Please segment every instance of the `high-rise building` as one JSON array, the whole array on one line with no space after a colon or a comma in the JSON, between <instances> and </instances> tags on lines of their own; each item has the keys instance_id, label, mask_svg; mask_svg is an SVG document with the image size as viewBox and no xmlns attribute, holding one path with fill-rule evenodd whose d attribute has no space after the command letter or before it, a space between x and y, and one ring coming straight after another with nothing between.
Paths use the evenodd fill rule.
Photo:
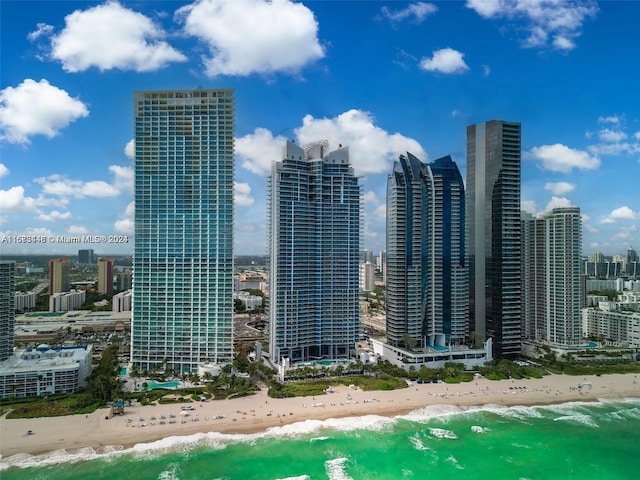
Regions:
<instances>
[{"instance_id":1,"label":"high-rise building","mask_svg":"<svg viewBox=\"0 0 640 480\"><path fill-rule=\"evenodd\" d=\"M424 164L412 154L408 153L395 162L393 172L388 178L387 193L387 339L390 345L407 348L463 344L468 336L468 275L465 257L465 211L464 186L457 166L449 156L441 158L428 165Z\"/></svg>"},{"instance_id":2,"label":"high-rise building","mask_svg":"<svg viewBox=\"0 0 640 480\"><path fill-rule=\"evenodd\" d=\"M581 309L584 294L581 290L580 258L581 246L581 220L580 209L576 207L554 208L552 211L535 218L528 214L523 214L522 227L522 293L523 337L538 341L543 341L559 345L579 345L583 341L582 330Z\"/></svg>"},{"instance_id":3,"label":"high-rise building","mask_svg":"<svg viewBox=\"0 0 640 480\"><path fill-rule=\"evenodd\" d=\"M85 265L94 265L95 261L95 257L94 250L92 249L83 249L78 251L78 253L79 263Z\"/></svg>"},{"instance_id":4,"label":"high-rise building","mask_svg":"<svg viewBox=\"0 0 640 480\"><path fill-rule=\"evenodd\" d=\"M70 272L71 262L66 258L61 258L57 259L53 259L49 260L49 294L51 295L68 291L70 288Z\"/></svg>"},{"instance_id":5,"label":"high-rise building","mask_svg":"<svg viewBox=\"0 0 640 480\"><path fill-rule=\"evenodd\" d=\"M521 124L499 121L489 121L472 125L467 128L467 154L466 213L470 275L469 300L471 328L475 333L476 340L492 337L496 356L503 357L516 357L521 351L521 283L520 274L521 232L520 228L521 148Z\"/></svg>"},{"instance_id":6,"label":"high-rise building","mask_svg":"<svg viewBox=\"0 0 640 480\"><path fill-rule=\"evenodd\" d=\"M638 254L637 253L632 246L628 246L625 264L625 271L628 275L632 274L634 277L636 273L634 268L639 260Z\"/></svg>"},{"instance_id":7,"label":"high-rise building","mask_svg":"<svg viewBox=\"0 0 640 480\"><path fill-rule=\"evenodd\" d=\"M116 288L117 292L128 291L126 290L131 290L132 286L133 272L129 270L119 272L115 273L116 284Z\"/></svg>"},{"instance_id":8,"label":"high-rise building","mask_svg":"<svg viewBox=\"0 0 640 480\"><path fill-rule=\"evenodd\" d=\"M426 317L431 320L429 334L432 338L442 334L446 345L458 345L463 343L469 338L469 308L468 304L469 286L468 267L466 257L465 226L465 191L462 177L456 164L448 155L428 165L428 169L431 173L430 178L431 204L429 212L433 217L431 224L429 239L430 254L432 258L431 273L433 285L428 305L431 311ZM433 339L430 344L440 343Z\"/></svg>"},{"instance_id":9,"label":"high-rise building","mask_svg":"<svg viewBox=\"0 0 640 480\"><path fill-rule=\"evenodd\" d=\"M134 94L135 140L135 233L131 362L141 370L164 366L180 372L195 371L200 363L223 363L233 361L232 321L233 253L234 105L233 90L140 91Z\"/></svg>"},{"instance_id":10,"label":"high-rise building","mask_svg":"<svg viewBox=\"0 0 640 480\"><path fill-rule=\"evenodd\" d=\"M112 293L113 289L113 271L114 259L109 259L101 257L98 260L98 282L97 289L98 293L104 294L108 294Z\"/></svg>"},{"instance_id":11,"label":"high-rise building","mask_svg":"<svg viewBox=\"0 0 640 480\"><path fill-rule=\"evenodd\" d=\"M359 181L350 165L348 146L329 152L327 142L319 142L304 148L289 142L285 146L283 160L273 163L269 186L270 250L270 357L279 363L283 358L296 362L326 358L331 359L349 358L354 352L360 334L359 301L359 258L362 235L362 193Z\"/></svg>"},{"instance_id":12,"label":"high-rise building","mask_svg":"<svg viewBox=\"0 0 640 480\"><path fill-rule=\"evenodd\" d=\"M369 262L365 262L360 265L360 289L364 292L371 292L374 290L375 282L375 269L373 263Z\"/></svg>"},{"instance_id":13,"label":"high-rise building","mask_svg":"<svg viewBox=\"0 0 640 480\"><path fill-rule=\"evenodd\" d=\"M16 266L14 261L0 261L0 361L4 361L12 355L14 346L15 299L15 268Z\"/></svg>"}]
</instances>

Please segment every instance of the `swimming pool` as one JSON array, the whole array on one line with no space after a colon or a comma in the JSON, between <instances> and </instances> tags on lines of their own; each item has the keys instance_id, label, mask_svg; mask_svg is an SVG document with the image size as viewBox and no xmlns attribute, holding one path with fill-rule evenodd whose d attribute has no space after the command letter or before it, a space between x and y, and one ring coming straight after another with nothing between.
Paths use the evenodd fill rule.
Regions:
<instances>
[{"instance_id":1,"label":"swimming pool","mask_svg":"<svg viewBox=\"0 0 640 480\"><path fill-rule=\"evenodd\" d=\"M181 382L176 381L173 381L169 382L147 382L147 390L160 389L160 388L171 389L176 389L181 387Z\"/></svg>"}]
</instances>

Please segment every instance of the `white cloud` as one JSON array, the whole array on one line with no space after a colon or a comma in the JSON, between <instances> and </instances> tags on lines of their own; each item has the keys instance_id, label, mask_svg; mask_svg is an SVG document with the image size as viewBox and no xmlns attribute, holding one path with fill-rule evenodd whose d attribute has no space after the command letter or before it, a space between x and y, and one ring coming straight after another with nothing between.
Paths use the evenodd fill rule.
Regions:
<instances>
[{"instance_id":1,"label":"white cloud","mask_svg":"<svg viewBox=\"0 0 640 480\"><path fill-rule=\"evenodd\" d=\"M43 36L49 36L53 33L54 27L50 25L43 23L38 23L35 31L29 33L27 37L30 41L34 41Z\"/></svg>"},{"instance_id":2,"label":"white cloud","mask_svg":"<svg viewBox=\"0 0 640 480\"><path fill-rule=\"evenodd\" d=\"M304 117L302 126L294 130L302 145L324 139L328 140L331 149L337 148L340 144L350 147L350 162L357 174L380 173L389 171L393 162L402 153L409 151L415 155L423 161L427 161L427 154L417 141L397 133L391 134L375 124L371 113L353 109L332 118L323 118L317 119L308 114Z\"/></svg>"},{"instance_id":3,"label":"white cloud","mask_svg":"<svg viewBox=\"0 0 640 480\"><path fill-rule=\"evenodd\" d=\"M82 226L76 225L71 225L66 232L72 235L85 235L89 233L88 229Z\"/></svg>"},{"instance_id":4,"label":"white cloud","mask_svg":"<svg viewBox=\"0 0 640 480\"><path fill-rule=\"evenodd\" d=\"M383 219L386 219L386 204L383 204L379 206L373 211L373 216L376 217Z\"/></svg>"},{"instance_id":5,"label":"white cloud","mask_svg":"<svg viewBox=\"0 0 640 480\"><path fill-rule=\"evenodd\" d=\"M162 39L165 35L161 28L155 25L152 20L139 13L121 6L117 1L107 1L107 3L83 10L77 10L65 17L66 26L61 33L52 37L51 44L51 57L61 62L64 70L68 72L80 72L96 66L101 72L112 69L131 70L141 72L154 71L164 67L171 62L182 62L188 59Z\"/></svg>"},{"instance_id":6,"label":"white cloud","mask_svg":"<svg viewBox=\"0 0 640 480\"><path fill-rule=\"evenodd\" d=\"M428 159L427 154L417 141L397 133L392 134L375 125L372 115L368 112L353 109L332 118L317 118L307 114L303 119L302 125L294 130L300 145L310 144L319 140L327 140L332 151L341 145L350 147L350 163L358 174L381 173L390 170L392 163L402 153L409 151L424 161ZM257 175L270 175L273 161L282 161L284 145L288 140L282 136L275 137L268 129L256 128L255 132L236 139L235 146L241 166Z\"/></svg>"},{"instance_id":7,"label":"white cloud","mask_svg":"<svg viewBox=\"0 0 640 480\"><path fill-rule=\"evenodd\" d=\"M135 204L132 200L127 206L124 214L124 218L116 220L114 224L114 228L118 233L134 235L134 222Z\"/></svg>"},{"instance_id":8,"label":"white cloud","mask_svg":"<svg viewBox=\"0 0 640 480\"><path fill-rule=\"evenodd\" d=\"M88 116L89 112L86 105L78 99L71 98L67 92L52 85L45 78L37 82L31 79L25 79L18 87L7 87L0 92L0 139L11 143L28 144L30 135L44 135L49 138L56 136L60 130L79 118Z\"/></svg>"},{"instance_id":9,"label":"white cloud","mask_svg":"<svg viewBox=\"0 0 640 480\"><path fill-rule=\"evenodd\" d=\"M582 170L593 170L598 168L601 162L599 158L589 155L589 153L579 150L572 149L562 144L556 144L552 145L544 145L532 148L531 153L536 159L540 161L543 169L556 172L569 173L574 168Z\"/></svg>"},{"instance_id":10,"label":"white cloud","mask_svg":"<svg viewBox=\"0 0 640 480\"><path fill-rule=\"evenodd\" d=\"M491 18L499 13L503 7L502 5L503 1L501 0L467 0L467 7L473 9L480 15L485 18Z\"/></svg>"},{"instance_id":11,"label":"white cloud","mask_svg":"<svg viewBox=\"0 0 640 480\"><path fill-rule=\"evenodd\" d=\"M72 180L65 176L57 174L54 174L47 177L40 177L33 180L42 186L42 192L45 194L66 197L82 198L87 197L101 198L106 197L116 196L121 193L119 189L109 183L99 180L86 182L78 180Z\"/></svg>"},{"instance_id":12,"label":"white cloud","mask_svg":"<svg viewBox=\"0 0 640 480\"><path fill-rule=\"evenodd\" d=\"M0 190L0 210L3 214L8 213L15 213L32 212L36 210L37 202L34 198L24 196L24 188L21 186L16 186L6 190Z\"/></svg>"},{"instance_id":13,"label":"white cloud","mask_svg":"<svg viewBox=\"0 0 640 480\"><path fill-rule=\"evenodd\" d=\"M125 146L124 152L127 157L131 159L135 159L135 139L131 139Z\"/></svg>"},{"instance_id":14,"label":"white cloud","mask_svg":"<svg viewBox=\"0 0 640 480\"><path fill-rule=\"evenodd\" d=\"M463 60L464 54L456 50L447 47L433 52L433 56L430 58L424 58L421 60L419 65L421 69L428 71L433 71L448 74L460 74L470 69Z\"/></svg>"},{"instance_id":15,"label":"white cloud","mask_svg":"<svg viewBox=\"0 0 640 480\"><path fill-rule=\"evenodd\" d=\"M108 183L104 181L90 181L83 184L80 189L80 193L75 195L81 197L89 197L100 198L116 196L121 192L118 189Z\"/></svg>"},{"instance_id":16,"label":"white cloud","mask_svg":"<svg viewBox=\"0 0 640 480\"><path fill-rule=\"evenodd\" d=\"M134 171L132 167L125 167L116 165L112 165L108 167L110 172L114 175L114 180L113 187L119 192L126 192L128 191L133 192L134 182Z\"/></svg>"},{"instance_id":17,"label":"white cloud","mask_svg":"<svg viewBox=\"0 0 640 480\"><path fill-rule=\"evenodd\" d=\"M602 116L598 117L598 123L609 123L616 124L616 125L620 123L620 119L617 115L614 115L610 116Z\"/></svg>"},{"instance_id":18,"label":"white cloud","mask_svg":"<svg viewBox=\"0 0 640 480\"><path fill-rule=\"evenodd\" d=\"M621 143L603 143L591 145L587 148L591 153L595 155L619 155L624 153L631 154L640 152L640 143L632 143L625 142Z\"/></svg>"},{"instance_id":19,"label":"white cloud","mask_svg":"<svg viewBox=\"0 0 640 480\"><path fill-rule=\"evenodd\" d=\"M485 76L489 76L491 72L491 67L485 64L484 64L482 65L483 75Z\"/></svg>"},{"instance_id":20,"label":"white cloud","mask_svg":"<svg viewBox=\"0 0 640 480\"><path fill-rule=\"evenodd\" d=\"M229 1L225 0L199 0L176 11L176 18L184 22L184 29L187 34L197 37L209 46L210 56L202 58L208 75L212 77L219 75L236 75L245 76L254 73L269 73L281 71L296 72L309 63L324 57L324 49L318 41L318 24L312 11L304 5L286 0L278 0L270 2L258 0Z\"/></svg>"},{"instance_id":21,"label":"white cloud","mask_svg":"<svg viewBox=\"0 0 640 480\"><path fill-rule=\"evenodd\" d=\"M545 184L545 189L550 191L556 195L560 195L572 192L575 189L576 185L568 182L551 182Z\"/></svg>"},{"instance_id":22,"label":"white cloud","mask_svg":"<svg viewBox=\"0 0 640 480\"><path fill-rule=\"evenodd\" d=\"M63 213L56 210L52 210L49 214L41 213L36 218L43 221L49 221L66 220L71 218L72 216L70 212L65 212Z\"/></svg>"},{"instance_id":23,"label":"white cloud","mask_svg":"<svg viewBox=\"0 0 640 480\"><path fill-rule=\"evenodd\" d=\"M0 178L9 175L10 171L3 163L0 163Z\"/></svg>"},{"instance_id":24,"label":"white cloud","mask_svg":"<svg viewBox=\"0 0 640 480\"><path fill-rule=\"evenodd\" d=\"M620 220L635 220L640 219L640 212L633 211L629 206L623 206L613 210L609 215L608 215L602 219L601 223L615 223Z\"/></svg>"},{"instance_id":25,"label":"white cloud","mask_svg":"<svg viewBox=\"0 0 640 480\"><path fill-rule=\"evenodd\" d=\"M627 134L618 129L614 130L605 128L598 132L599 137L602 141L609 142L619 142L627 138Z\"/></svg>"},{"instance_id":26,"label":"white cloud","mask_svg":"<svg viewBox=\"0 0 640 480\"><path fill-rule=\"evenodd\" d=\"M375 192L370 190L370 191L365 192L364 197L363 195L364 203L367 204L379 204L380 202L379 198Z\"/></svg>"},{"instance_id":27,"label":"white cloud","mask_svg":"<svg viewBox=\"0 0 640 480\"><path fill-rule=\"evenodd\" d=\"M637 226L635 225L631 225L627 227L620 227L620 228L617 233L613 236L613 239L619 239L623 240L630 239L634 238L636 236Z\"/></svg>"},{"instance_id":28,"label":"white cloud","mask_svg":"<svg viewBox=\"0 0 640 480\"><path fill-rule=\"evenodd\" d=\"M521 21L527 34L527 38L522 42L525 47L546 47L550 38L552 48L564 51L568 51L574 49L576 45L574 40L581 35L583 25L588 19L595 18L598 12L598 7L595 1L591 0L582 1L572 0L467 0L466 6L475 11L485 19L506 19L510 26L519 27L515 21Z\"/></svg>"},{"instance_id":29,"label":"white cloud","mask_svg":"<svg viewBox=\"0 0 640 480\"><path fill-rule=\"evenodd\" d=\"M583 229L589 233L594 234L595 234L599 233L599 229L594 226L590 224L585 222L583 218L583 224L582 222Z\"/></svg>"},{"instance_id":30,"label":"white cloud","mask_svg":"<svg viewBox=\"0 0 640 480\"><path fill-rule=\"evenodd\" d=\"M286 138L281 136L273 137L272 133L268 130L263 128L256 128L253 133L236 139L235 144L235 151L242 167L257 175L265 176L271 173L272 162L282 160L284 146L287 140Z\"/></svg>"},{"instance_id":31,"label":"white cloud","mask_svg":"<svg viewBox=\"0 0 640 480\"><path fill-rule=\"evenodd\" d=\"M240 206L249 206L255 203L254 199L251 195L251 187L248 183L242 182L234 182L234 201L235 205Z\"/></svg>"},{"instance_id":32,"label":"white cloud","mask_svg":"<svg viewBox=\"0 0 640 480\"><path fill-rule=\"evenodd\" d=\"M537 208L536 202L532 200L524 200L522 201L521 202L521 210L531 214L535 216L538 213Z\"/></svg>"},{"instance_id":33,"label":"white cloud","mask_svg":"<svg viewBox=\"0 0 640 480\"><path fill-rule=\"evenodd\" d=\"M594 155L616 156L625 154L628 155L634 155L640 153L640 132L633 133L625 131L624 118L617 115L601 116L597 118L598 124L605 124L610 126L600 129L597 133L599 142L588 146L588 151ZM592 135L586 137L591 140Z\"/></svg>"},{"instance_id":34,"label":"white cloud","mask_svg":"<svg viewBox=\"0 0 640 480\"><path fill-rule=\"evenodd\" d=\"M553 40L552 44L556 49L560 50L564 50L566 51L574 49L576 46L575 42L568 38L561 35L557 35Z\"/></svg>"},{"instance_id":35,"label":"white cloud","mask_svg":"<svg viewBox=\"0 0 640 480\"><path fill-rule=\"evenodd\" d=\"M434 14L438 9L436 5L424 2L417 2L407 6L406 8L399 10L392 11L386 6L382 7L381 11L383 16L393 22L398 22L409 19L414 23L421 23L430 15Z\"/></svg>"},{"instance_id":36,"label":"white cloud","mask_svg":"<svg viewBox=\"0 0 640 480\"><path fill-rule=\"evenodd\" d=\"M555 208L560 208L571 207L573 206L570 200L566 198L562 197L552 196L551 200L548 203L544 210L546 212L548 212Z\"/></svg>"}]
</instances>

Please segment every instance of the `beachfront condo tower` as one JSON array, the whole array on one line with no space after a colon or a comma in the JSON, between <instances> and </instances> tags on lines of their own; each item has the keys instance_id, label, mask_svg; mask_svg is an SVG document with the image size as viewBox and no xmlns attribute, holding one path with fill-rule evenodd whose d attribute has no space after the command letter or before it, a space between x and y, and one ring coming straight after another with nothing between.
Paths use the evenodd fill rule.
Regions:
<instances>
[{"instance_id":1,"label":"beachfront condo tower","mask_svg":"<svg viewBox=\"0 0 640 480\"><path fill-rule=\"evenodd\" d=\"M465 208L464 187L458 167L448 155L429 164L425 164L408 152L396 161L387 184L387 228L386 232L387 284L387 340L390 345L411 350L415 348L443 348L464 343L468 338L468 273L465 258Z\"/></svg>"},{"instance_id":2,"label":"beachfront condo tower","mask_svg":"<svg viewBox=\"0 0 640 480\"><path fill-rule=\"evenodd\" d=\"M225 363L233 360L232 322L233 252L234 105L233 90L140 91L134 94L135 147L135 234L131 360L140 369L169 368L180 373L194 371L203 363Z\"/></svg>"},{"instance_id":3,"label":"beachfront condo tower","mask_svg":"<svg viewBox=\"0 0 640 480\"><path fill-rule=\"evenodd\" d=\"M468 126L467 131L467 159L466 212L470 282L469 299L471 329L478 343L492 337L495 356L513 358L521 353L521 230L520 226L521 150L521 124L502 121L488 121Z\"/></svg>"},{"instance_id":4,"label":"beachfront condo tower","mask_svg":"<svg viewBox=\"0 0 640 480\"><path fill-rule=\"evenodd\" d=\"M0 263L0 361L6 360L13 354L14 344L15 303L15 262L3 260Z\"/></svg>"},{"instance_id":5,"label":"beachfront condo tower","mask_svg":"<svg viewBox=\"0 0 640 480\"><path fill-rule=\"evenodd\" d=\"M270 356L273 361L280 362L285 359L292 363L325 359L345 359L353 355L360 333L359 300L359 259L362 235L362 194L359 180L350 164L348 146L329 152L326 140L302 148L292 142L286 142L282 161L273 162L269 185L270 302Z\"/></svg>"},{"instance_id":6,"label":"beachfront condo tower","mask_svg":"<svg viewBox=\"0 0 640 480\"><path fill-rule=\"evenodd\" d=\"M581 237L582 227L580 209L576 207L563 207L540 215L536 218L522 211L522 297L523 339L563 346L575 346L583 343L581 312L583 296L580 279Z\"/></svg>"}]
</instances>

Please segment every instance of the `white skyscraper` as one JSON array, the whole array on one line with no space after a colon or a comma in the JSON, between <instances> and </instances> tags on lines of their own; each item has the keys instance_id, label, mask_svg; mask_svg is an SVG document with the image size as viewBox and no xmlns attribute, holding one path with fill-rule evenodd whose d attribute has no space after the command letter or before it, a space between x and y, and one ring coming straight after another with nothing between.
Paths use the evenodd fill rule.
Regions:
<instances>
[{"instance_id":1,"label":"white skyscraper","mask_svg":"<svg viewBox=\"0 0 640 480\"><path fill-rule=\"evenodd\" d=\"M557 345L578 345L583 341L581 319L582 294L580 287L581 221L580 209L576 207L555 208L550 212L540 215L537 219L527 214L523 214L522 229L523 234L522 287L524 336L529 339L546 341Z\"/></svg>"}]
</instances>

